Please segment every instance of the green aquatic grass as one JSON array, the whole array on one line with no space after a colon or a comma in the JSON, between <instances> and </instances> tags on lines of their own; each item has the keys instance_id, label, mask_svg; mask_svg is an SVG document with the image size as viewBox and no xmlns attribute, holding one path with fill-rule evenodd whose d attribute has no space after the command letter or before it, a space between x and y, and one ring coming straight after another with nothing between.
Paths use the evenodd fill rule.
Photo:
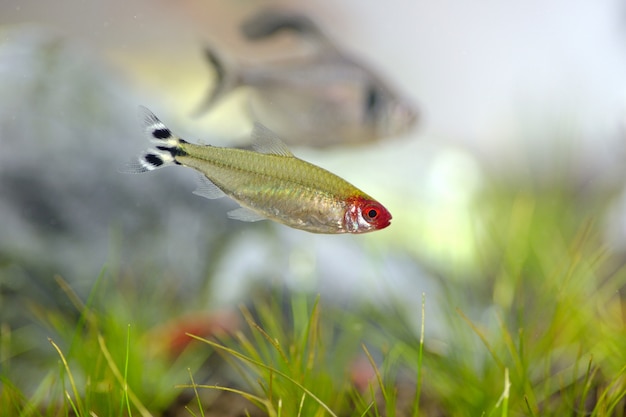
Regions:
<instances>
[{"instance_id":1,"label":"green aquatic grass","mask_svg":"<svg viewBox=\"0 0 626 417\"><path fill-rule=\"evenodd\" d=\"M124 296L116 299L107 291L104 298L92 291L85 304L61 278L57 277L57 281L76 310L76 314L50 309L43 310L37 305L30 306L32 313L51 336L43 340L48 344L51 355L46 356L47 366L42 369L42 379L20 388L11 379L19 379L19 368L11 366L11 358L3 361L0 373L0 415L49 416L65 415L86 416L117 416L124 415L149 416L168 407L180 392L173 388L176 381L184 380L187 374L186 368L180 366L181 362L196 369L206 358L209 352L183 352L176 360L160 353L156 348L164 343L153 336L153 327L175 312L158 309L145 294L143 300L156 308L138 313L137 309L145 310L145 306L130 302ZM4 341L5 349L10 352L11 341ZM45 355L46 349L42 346L37 346L37 350ZM98 279L94 288L98 288Z\"/></svg>"},{"instance_id":2,"label":"green aquatic grass","mask_svg":"<svg viewBox=\"0 0 626 417\"><path fill-rule=\"evenodd\" d=\"M309 309L305 308L308 300L300 294L292 299L292 322L286 325L275 318L284 317L283 313L277 310L277 304L257 304L260 319L257 323L245 307L243 313L249 327L249 336L241 332L235 339L222 343L190 335L224 355L226 360L235 359L232 364L247 381L249 391L216 385L197 384L181 385L181 388L224 390L241 394L270 416L291 415L327 415L334 417L341 415L395 415L395 391L362 341L365 335L362 326L351 326L346 322L340 323L339 330L350 333L350 337L334 338L329 318L324 321L318 297ZM358 393L349 381L350 359L361 350L366 355L376 376L365 393ZM383 404L372 401L378 391L384 398Z\"/></svg>"},{"instance_id":3,"label":"green aquatic grass","mask_svg":"<svg viewBox=\"0 0 626 417\"><path fill-rule=\"evenodd\" d=\"M23 332L0 324L0 416L158 416L185 389L195 397L184 412L191 416L205 416L206 390L239 394L267 416L391 416L626 416L626 309L625 304L626 272L622 255L604 244L600 228L603 203L563 189L544 190L525 187L515 190L495 185L482 195L476 210L476 243L480 256L477 268L465 269L429 267L442 291L440 295L415 293L413 309L396 304L354 306L348 311L326 303L317 296L276 291L256 296L254 304L240 308L244 326L238 333L216 339L193 335L197 343L176 359L154 353L154 345L161 344L151 329L179 313L176 302L166 303L168 288L155 291L146 299L146 290L104 272L84 303L60 277L56 279L77 314L73 315L30 305L30 310L49 331L50 343L45 337L38 346L49 353L47 371L29 390L15 383L20 369L14 361ZM204 359L217 354L232 373L228 379L208 383L198 375ZM371 377L367 385L355 387L350 372L359 357L364 358ZM425 316L425 306L437 306L438 317ZM132 301L140 294L145 298L141 305Z\"/></svg>"},{"instance_id":4,"label":"green aquatic grass","mask_svg":"<svg viewBox=\"0 0 626 417\"><path fill-rule=\"evenodd\" d=\"M333 346L329 330L320 325L320 302L316 299L309 312L306 305L306 297L296 296L291 299L291 314L294 321L289 325L275 318L284 316L278 303L261 304L257 305L257 311L260 317L260 324L253 319L252 314L248 309L242 308L243 315L250 329L249 336L241 332L233 343L240 349L231 348L223 344L201 338L197 339L225 355L240 362L233 364L252 388L256 385L254 392L250 392L245 395L271 416L288 415L329 415L336 417L333 406L339 406L336 396L337 384L332 380L345 375L345 368L328 368L318 366L323 363L330 363L326 347ZM349 346L334 345L333 350L339 359ZM211 388L232 390L232 388L210 386ZM198 385L194 388L209 388L205 385ZM351 347L355 347L355 342L350 342Z\"/></svg>"},{"instance_id":5,"label":"green aquatic grass","mask_svg":"<svg viewBox=\"0 0 626 417\"><path fill-rule=\"evenodd\" d=\"M441 402L440 407L449 410L450 415L493 415L495 400L502 389L502 376L508 370L510 378L508 405L511 415L624 415L624 402L619 392L625 390L621 368L626 362L626 353L622 290L626 282L620 259L603 245L592 217L583 215L588 208L549 190L541 197L528 192L510 193L511 198L502 198L504 191L500 190L495 196L485 195L481 207L491 209L483 218L489 241L483 243L484 267L465 276L441 278L446 290L446 327L451 329L450 339L438 354L427 357L425 369L434 369L429 385ZM602 399L604 395L611 397L611 412L603 411L595 398Z\"/></svg>"}]
</instances>

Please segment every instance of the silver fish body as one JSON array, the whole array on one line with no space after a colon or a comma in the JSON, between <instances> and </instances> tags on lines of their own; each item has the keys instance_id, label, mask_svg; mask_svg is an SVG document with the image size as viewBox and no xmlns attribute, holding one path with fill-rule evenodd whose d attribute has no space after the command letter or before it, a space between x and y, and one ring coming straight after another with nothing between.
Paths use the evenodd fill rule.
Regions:
<instances>
[{"instance_id":1,"label":"silver fish body","mask_svg":"<svg viewBox=\"0 0 626 417\"><path fill-rule=\"evenodd\" d=\"M242 73L242 79L245 84L254 87L251 93L250 106L252 117L265 123L282 137L299 137L306 145L323 147L332 145L365 143L403 133L413 125L416 116L412 108L406 101L402 100L386 85L365 68L346 57L330 54L308 59L282 63L274 69L262 68L252 68Z\"/></svg>"}]
</instances>

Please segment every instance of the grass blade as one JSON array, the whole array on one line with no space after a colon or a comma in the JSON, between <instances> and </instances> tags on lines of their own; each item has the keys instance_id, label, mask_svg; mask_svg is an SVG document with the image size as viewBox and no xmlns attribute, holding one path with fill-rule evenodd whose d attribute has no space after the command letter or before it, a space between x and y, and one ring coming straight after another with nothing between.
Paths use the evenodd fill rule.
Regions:
<instances>
[{"instance_id":1,"label":"grass blade","mask_svg":"<svg viewBox=\"0 0 626 417\"><path fill-rule=\"evenodd\" d=\"M58 346L50 337L48 340L52 345L57 352L60 357L64 367L67 373L71 388L75 397L76 405L71 400L69 393L66 393L74 410L77 416L82 415L78 410L83 411L83 407L81 401L73 376L66 359L60 348ZM78 409L77 411L76 406Z\"/></svg>"},{"instance_id":2,"label":"grass blade","mask_svg":"<svg viewBox=\"0 0 626 417\"><path fill-rule=\"evenodd\" d=\"M322 401L312 392L300 383L281 371L249 357L232 349L210 340L199 337L189 333L188 336L207 344L216 349L229 353L229 354L249 363L272 372L284 378L299 388L305 393L312 398L333 417L337 417L337 415Z\"/></svg>"},{"instance_id":3,"label":"grass blade","mask_svg":"<svg viewBox=\"0 0 626 417\"><path fill-rule=\"evenodd\" d=\"M129 399L135 407L143 417L152 417L151 413L147 409L140 401L134 393L126 384L124 377L120 372L111 355L108 349L104 340L103 336L99 334L98 337L98 342L101 350L110 369L115 377L122 388L125 388Z\"/></svg>"}]
</instances>

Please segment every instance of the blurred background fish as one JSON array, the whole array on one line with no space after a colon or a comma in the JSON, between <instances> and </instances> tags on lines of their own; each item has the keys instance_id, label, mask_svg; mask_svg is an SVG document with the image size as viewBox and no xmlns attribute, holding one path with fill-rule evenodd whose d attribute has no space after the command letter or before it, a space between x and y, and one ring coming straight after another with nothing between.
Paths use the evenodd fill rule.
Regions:
<instances>
[{"instance_id":1,"label":"blurred background fish","mask_svg":"<svg viewBox=\"0 0 626 417\"><path fill-rule=\"evenodd\" d=\"M261 121L280 136L292 140L287 143L321 147L336 145L365 143L407 132L416 122L417 112L411 101L399 94L374 71L336 46L308 16L295 12L273 8L264 10L254 15L242 24L241 31L245 38L251 41L270 41L280 32L290 32L309 43L312 51L269 61L230 64L212 47L206 48L206 57L215 70L215 83L208 98L199 110L200 114L207 112L235 89L245 86L250 90L248 103L250 118Z\"/></svg>"}]
</instances>

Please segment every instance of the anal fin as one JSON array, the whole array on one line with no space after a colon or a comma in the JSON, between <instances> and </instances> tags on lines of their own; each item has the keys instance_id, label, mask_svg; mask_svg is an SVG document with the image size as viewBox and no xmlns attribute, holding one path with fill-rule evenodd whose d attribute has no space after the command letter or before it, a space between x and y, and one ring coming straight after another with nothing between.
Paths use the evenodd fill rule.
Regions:
<instances>
[{"instance_id":1,"label":"anal fin","mask_svg":"<svg viewBox=\"0 0 626 417\"><path fill-rule=\"evenodd\" d=\"M242 221L249 222L254 222L264 220L268 219L267 218L256 212L250 209L243 207L239 207L241 208L234 209L228 212L227 214L229 218Z\"/></svg>"}]
</instances>

